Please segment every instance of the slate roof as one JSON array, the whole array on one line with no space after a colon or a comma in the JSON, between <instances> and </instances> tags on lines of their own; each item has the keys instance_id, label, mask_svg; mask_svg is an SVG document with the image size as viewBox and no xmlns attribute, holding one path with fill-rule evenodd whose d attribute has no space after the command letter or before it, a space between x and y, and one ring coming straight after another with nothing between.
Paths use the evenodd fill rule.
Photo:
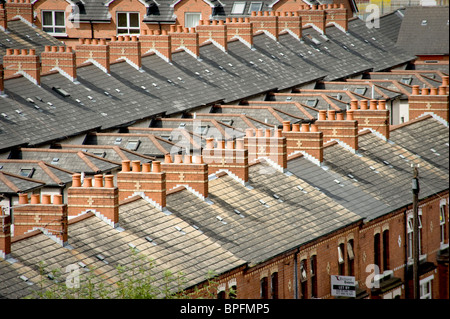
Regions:
<instances>
[{"instance_id":1,"label":"slate roof","mask_svg":"<svg viewBox=\"0 0 450 319\"><path fill-rule=\"evenodd\" d=\"M5 194L10 194L15 195L20 192L28 192L43 187L45 184L45 182L36 181L22 176L17 174L13 174L2 170L0 170L0 193Z\"/></svg>"},{"instance_id":2,"label":"slate roof","mask_svg":"<svg viewBox=\"0 0 450 319\"><path fill-rule=\"evenodd\" d=\"M37 54L40 54L44 50L46 45L55 46L65 46L62 42L36 27L31 26L19 19L7 21L7 32L0 30L0 63L2 63L7 48L24 49L35 49Z\"/></svg>"},{"instance_id":3,"label":"slate roof","mask_svg":"<svg viewBox=\"0 0 450 319\"><path fill-rule=\"evenodd\" d=\"M52 165L45 161L31 160L0 159L0 172L7 172L29 178L39 182L44 182L46 186L60 186L72 181L72 171L60 168L55 165Z\"/></svg>"},{"instance_id":4,"label":"slate roof","mask_svg":"<svg viewBox=\"0 0 450 319\"><path fill-rule=\"evenodd\" d=\"M152 272L155 287L162 285L162 275L164 271L169 270L176 274L180 272L184 272L186 281L185 288L204 281L209 269L220 273L231 270L245 263L184 221L174 215L167 215L155 209L144 200L138 200L120 207L121 225L123 232L114 229L96 217L89 217L75 223L69 223L69 246L63 248L43 234L39 234L28 239L12 243L12 264L8 261L0 260L0 291L9 298L20 298L31 294L33 289L39 289L41 279L38 266L40 262L45 261L45 271L42 284L45 287L53 282L45 276L53 270L60 270L65 278L64 271L68 265L79 265L80 261L87 268L79 268L82 276L87 274L85 270L91 267L95 267L95 274L102 274L107 286L118 280L119 274L117 270L118 265L130 268L129 273L136 272L139 264L133 257L130 244L139 250L138 255L153 261ZM154 242L148 242L145 237L155 238ZM26 284L19 276L25 276L28 280ZM175 226L181 227L184 234L176 230ZM104 261L97 259L99 254L104 257Z\"/></svg>"},{"instance_id":5,"label":"slate roof","mask_svg":"<svg viewBox=\"0 0 450 319\"><path fill-rule=\"evenodd\" d=\"M183 149L173 143L162 138L149 134L125 133L92 133L87 136L84 144L91 146L92 145L107 145L111 146L116 145L121 147L125 150L128 150L137 153L133 157L137 160L139 154L145 155L147 158L146 162L149 162L156 157L164 157L165 154L169 153L173 154L180 153ZM143 163L144 158L138 159ZM134 146L136 141L138 141L136 147Z\"/></svg>"},{"instance_id":6,"label":"slate roof","mask_svg":"<svg viewBox=\"0 0 450 319\"><path fill-rule=\"evenodd\" d=\"M323 79L339 79L373 69L381 69L410 61L411 57L401 52L374 30L367 30L361 20L355 19L349 22L349 34L344 33L335 27L327 27L327 40L323 38L312 28L305 29L304 42L298 41L288 34L281 34L277 43L263 33L254 37L254 50L239 41L231 41L228 45L229 51L225 54L212 44L200 46L200 59L196 59L184 51L173 54L173 63L166 63L155 54L142 58L142 72L134 69L125 62L112 63L110 74L106 74L92 64L77 68L77 82L72 82L59 74L52 74L41 77L41 86L36 86L23 77L5 80L5 96L1 97L0 109L1 117L0 145L3 150L20 145L37 145L59 140L93 130L118 128L159 115L171 115L218 103L230 103L276 90L282 90ZM60 87L69 93L70 97L61 97L52 87ZM307 35L313 35L322 42L316 49L314 43Z\"/></svg>"},{"instance_id":7,"label":"slate roof","mask_svg":"<svg viewBox=\"0 0 450 319\"><path fill-rule=\"evenodd\" d=\"M419 6L417 7L407 7L405 10L405 16L402 21L398 36L397 43L398 46L408 52L415 55L449 55L449 6Z\"/></svg>"}]
</instances>

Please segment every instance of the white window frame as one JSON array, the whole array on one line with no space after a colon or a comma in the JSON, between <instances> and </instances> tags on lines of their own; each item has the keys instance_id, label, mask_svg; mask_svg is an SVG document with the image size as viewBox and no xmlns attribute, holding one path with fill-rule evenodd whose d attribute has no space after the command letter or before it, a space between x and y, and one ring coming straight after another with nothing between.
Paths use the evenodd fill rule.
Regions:
<instances>
[{"instance_id":1,"label":"white window frame","mask_svg":"<svg viewBox=\"0 0 450 319\"><path fill-rule=\"evenodd\" d=\"M189 28L195 28L197 26L199 22L202 18L201 12L185 12L185 14L184 27ZM198 16L198 20L194 24L190 25L187 24L188 18L190 16Z\"/></svg>"},{"instance_id":2,"label":"white window frame","mask_svg":"<svg viewBox=\"0 0 450 319\"><path fill-rule=\"evenodd\" d=\"M67 36L66 31L66 22L65 11L59 10L42 10L41 15L41 22L42 30L48 33L49 34L56 36ZM57 13L62 13L64 17L64 24L63 26L55 25L56 21L55 14ZM50 12L52 15L52 24L50 25L48 24L44 24L44 14ZM64 32L55 32L56 27L57 28L64 28ZM53 31L47 31L48 27L53 29Z\"/></svg>"},{"instance_id":3,"label":"white window frame","mask_svg":"<svg viewBox=\"0 0 450 319\"><path fill-rule=\"evenodd\" d=\"M440 244L441 248L444 248L448 246L448 244L445 244L445 232L446 224L448 221L448 219L446 215L447 200L443 199L440 203L440 239Z\"/></svg>"},{"instance_id":4,"label":"white window frame","mask_svg":"<svg viewBox=\"0 0 450 319\"><path fill-rule=\"evenodd\" d=\"M232 15L240 15L244 14L246 3L245 1L235 1L233 4L231 12ZM238 8L238 6L243 6L242 9L237 12L236 11Z\"/></svg>"},{"instance_id":5,"label":"white window frame","mask_svg":"<svg viewBox=\"0 0 450 319\"><path fill-rule=\"evenodd\" d=\"M420 299L432 299L432 282L434 278L434 275L432 275L428 277L421 280L420 281L419 283L420 287ZM427 293L425 289L427 287L428 287L428 291Z\"/></svg>"},{"instance_id":6,"label":"white window frame","mask_svg":"<svg viewBox=\"0 0 450 319\"><path fill-rule=\"evenodd\" d=\"M140 25L141 23L140 18L140 14L139 12L131 11L120 11L116 12L116 21L117 27L116 31L118 35L139 35L141 31L140 30ZM130 24L130 14L137 14L138 16L138 27L131 27ZM119 14L126 14L126 16L127 26L125 27L119 26ZM128 32L119 32L119 30L125 30ZM135 30L139 32L130 32L130 30Z\"/></svg>"},{"instance_id":7,"label":"white window frame","mask_svg":"<svg viewBox=\"0 0 450 319\"><path fill-rule=\"evenodd\" d=\"M408 260L412 261L413 257L413 244L414 222L413 213L409 213L407 217L407 239L408 251L407 249L408 255ZM421 254L421 233L420 229L422 229L422 211L419 207L418 213L419 221L419 257Z\"/></svg>"}]
</instances>

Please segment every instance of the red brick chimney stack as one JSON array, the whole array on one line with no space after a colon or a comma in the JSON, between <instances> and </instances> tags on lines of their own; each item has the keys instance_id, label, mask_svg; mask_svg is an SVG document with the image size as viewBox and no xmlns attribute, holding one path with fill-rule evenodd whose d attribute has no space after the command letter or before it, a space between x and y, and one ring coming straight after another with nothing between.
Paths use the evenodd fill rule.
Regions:
<instances>
[{"instance_id":1,"label":"red brick chimney stack","mask_svg":"<svg viewBox=\"0 0 450 319\"><path fill-rule=\"evenodd\" d=\"M68 190L68 216L76 216L90 211L113 227L119 227L119 205L118 188L113 186L113 175L104 175L105 182L103 182L103 175L99 174L94 176L94 184L92 184L92 178L86 176L82 186L80 181L81 175L75 173L72 177L72 185Z\"/></svg>"},{"instance_id":2,"label":"red brick chimney stack","mask_svg":"<svg viewBox=\"0 0 450 319\"><path fill-rule=\"evenodd\" d=\"M301 39L302 35L302 19L298 11L294 11L296 12L279 12L278 15L278 30L279 34L281 34L285 32L287 32L293 36L297 39Z\"/></svg>"},{"instance_id":3,"label":"red brick chimney stack","mask_svg":"<svg viewBox=\"0 0 450 319\"><path fill-rule=\"evenodd\" d=\"M315 123L317 126L319 131L323 132L323 141L324 143L328 142L332 140L337 140L343 143L352 151L355 152L358 150L358 122L350 118L344 119L336 119L336 112L333 110L325 111L327 110L319 110L319 119Z\"/></svg>"},{"instance_id":4,"label":"red brick chimney stack","mask_svg":"<svg viewBox=\"0 0 450 319\"><path fill-rule=\"evenodd\" d=\"M106 73L110 73L110 50L109 45L106 44L106 40L102 39L99 41L96 39L80 39L78 44L75 46L77 66L87 63L92 63L98 67Z\"/></svg>"},{"instance_id":5,"label":"red brick chimney stack","mask_svg":"<svg viewBox=\"0 0 450 319\"><path fill-rule=\"evenodd\" d=\"M143 163L141 168L141 161L132 161L132 166L130 171L130 161L125 159L122 163L122 171L117 174L117 186L119 190L119 202L134 195L138 194L148 201L161 211L166 207L166 174L161 171L161 162L157 161L153 161L152 163Z\"/></svg>"},{"instance_id":6,"label":"red brick chimney stack","mask_svg":"<svg viewBox=\"0 0 450 319\"><path fill-rule=\"evenodd\" d=\"M161 163L161 169L166 175L166 189L171 190L179 186L183 186L187 189L191 191L201 199L206 200L208 196L208 165L204 163L201 155L197 155L192 158L191 155L186 155L183 162L183 156L179 154L176 154L173 162L169 153L165 157L165 163Z\"/></svg>"},{"instance_id":7,"label":"red brick chimney stack","mask_svg":"<svg viewBox=\"0 0 450 319\"><path fill-rule=\"evenodd\" d=\"M329 4L327 5L323 5L325 6L326 20L326 24L332 24L339 28L341 30L345 32L349 31L348 30L348 17L347 10L344 5L345 4Z\"/></svg>"},{"instance_id":8,"label":"red brick chimney stack","mask_svg":"<svg viewBox=\"0 0 450 319\"><path fill-rule=\"evenodd\" d=\"M428 113L432 113L438 116L444 120L448 122L449 120L449 96L447 92L448 86L441 85L436 92L436 89L431 90L427 88L420 89L418 85L414 85L412 88L412 93L409 97L409 119L412 120L424 114ZM442 83L445 84L445 79Z\"/></svg>"},{"instance_id":9,"label":"red brick chimney stack","mask_svg":"<svg viewBox=\"0 0 450 319\"><path fill-rule=\"evenodd\" d=\"M35 49L10 49L10 48L6 50L6 54L3 58L4 76L5 79L18 75L21 75L25 77L33 83L40 86L40 61L39 57L36 53Z\"/></svg>"},{"instance_id":10,"label":"red brick chimney stack","mask_svg":"<svg viewBox=\"0 0 450 319\"><path fill-rule=\"evenodd\" d=\"M317 5L312 5L311 7L305 6L307 8L303 10L299 10L299 13L302 18L302 26L303 28L309 26L311 26L319 32L323 34L325 34L326 30L326 14L322 6L319 10Z\"/></svg>"},{"instance_id":11,"label":"red brick chimney stack","mask_svg":"<svg viewBox=\"0 0 450 319\"><path fill-rule=\"evenodd\" d=\"M358 126L359 130L367 128L371 129L374 133L379 134L384 138L382 139L388 140L390 135L389 122L390 116L390 112L386 108L386 100L369 100L369 108L367 105L367 100L360 100L361 107L362 108L358 109L358 100L352 100L350 104L351 106L350 110L352 114L350 114L351 118L358 121ZM347 111L347 119L349 119L348 115L349 111Z\"/></svg>"},{"instance_id":12,"label":"red brick chimney stack","mask_svg":"<svg viewBox=\"0 0 450 319\"><path fill-rule=\"evenodd\" d=\"M278 29L278 16L276 16L274 12L262 11L257 12L253 11L251 14L249 21L253 26L253 34L256 34L262 31L267 35L276 41L278 41L279 32Z\"/></svg>"},{"instance_id":13,"label":"red brick chimney stack","mask_svg":"<svg viewBox=\"0 0 450 319\"><path fill-rule=\"evenodd\" d=\"M253 48L253 25L248 18L226 18L227 32L228 41L235 39L237 39L243 43L250 48Z\"/></svg>"},{"instance_id":14,"label":"red brick chimney stack","mask_svg":"<svg viewBox=\"0 0 450 319\"><path fill-rule=\"evenodd\" d=\"M244 141L245 148L248 149L248 162L250 163L260 159L265 159L274 167L280 171L284 172L287 168L287 149L286 138L282 136L282 129L273 130L273 135L270 129L262 130L264 129L257 129L255 134L253 129L247 129Z\"/></svg>"},{"instance_id":15,"label":"red brick chimney stack","mask_svg":"<svg viewBox=\"0 0 450 319\"><path fill-rule=\"evenodd\" d=\"M21 18L21 20L26 22L27 24L31 25L35 24L34 23L33 5L30 0L6 0L5 7L5 8L8 13L9 18L7 19L11 20L17 17Z\"/></svg>"},{"instance_id":16,"label":"red brick chimney stack","mask_svg":"<svg viewBox=\"0 0 450 319\"><path fill-rule=\"evenodd\" d=\"M199 41L200 45L209 42L211 42L221 50L227 53L227 24L226 26L223 20L217 21L213 19L212 23L208 20L200 20L199 24L196 28L199 37Z\"/></svg>"},{"instance_id":17,"label":"red brick chimney stack","mask_svg":"<svg viewBox=\"0 0 450 319\"><path fill-rule=\"evenodd\" d=\"M171 37L164 29L160 34L159 30L144 30L139 39L141 45L141 55L151 53L155 53L160 57L167 62L171 62L172 58Z\"/></svg>"},{"instance_id":18,"label":"red brick chimney stack","mask_svg":"<svg viewBox=\"0 0 450 319\"><path fill-rule=\"evenodd\" d=\"M1 214L0 217L0 258L6 259L10 256L11 252L11 216L9 215L5 215Z\"/></svg>"},{"instance_id":19,"label":"red brick chimney stack","mask_svg":"<svg viewBox=\"0 0 450 319\"><path fill-rule=\"evenodd\" d=\"M7 13L5 7L5 6L2 2L0 5L0 30L2 31L6 31L7 27Z\"/></svg>"},{"instance_id":20,"label":"red brick chimney stack","mask_svg":"<svg viewBox=\"0 0 450 319\"><path fill-rule=\"evenodd\" d=\"M76 56L71 47L57 46L45 46L45 51L41 53L41 75L57 70L61 74L73 82L76 81L77 76L76 63Z\"/></svg>"},{"instance_id":21,"label":"red brick chimney stack","mask_svg":"<svg viewBox=\"0 0 450 319\"><path fill-rule=\"evenodd\" d=\"M209 175L224 171L244 185L248 184L248 151L244 146L244 140L242 139L236 140L236 144L233 140L228 140L225 147L225 141L218 141L216 148L214 145L214 139L209 137L206 141L206 145L202 153L203 159L206 164L208 164L208 173Z\"/></svg>"},{"instance_id":22,"label":"red brick chimney stack","mask_svg":"<svg viewBox=\"0 0 450 319\"><path fill-rule=\"evenodd\" d=\"M39 228L44 234L48 235L63 246L68 242L68 209L67 205L62 203L62 195L53 195L53 205L51 199L51 195L46 194L42 195L42 203L40 200L40 194L35 194L31 195L31 202L28 203L28 194L19 194L19 205L14 207L14 236L18 236Z\"/></svg>"},{"instance_id":23,"label":"red brick chimney stack","mask_svg":"<svg viewBox=\"0 0 450 319\"><path fill-rule=\"evenodd\" d=\"M171 43L172 53L181 49L192 55L194 57L198 59L200 55L199 50L199 36L195 29L196 28L184 28L180 26L171 25L171 28L169 33L171 36Z\"/></svg>"},{"instance_id":24,"label":"red brick chimney stack","mask_svg":"<svg viewBox=\"0 0 450 319\"><path fill-rule=\"evenodd\" d=\"M125 36L113 36L109 42L110 58L110 62L124 60L133 67L138 70L140 70L142 66L141 59L141 44L137 36L131 36L127 35Z\"/></svg>"},{"instance_id":25,"label":"red brick chimney stack","mask_svg":"<svg viewBox=\"0 0 450 319\"><path fill-rule=\"evenodd\" d=\"M287 148L287 152L288 156L297 152L302 152L300 153L306 154L312 157L317 164L323 163L323 133L319 132L316 124L312 124L304 123L300 125L299 123L292 124L292 131L289 121L283 121L283 126L282 135L286 138Z\"/></svg>"}]
</instances>

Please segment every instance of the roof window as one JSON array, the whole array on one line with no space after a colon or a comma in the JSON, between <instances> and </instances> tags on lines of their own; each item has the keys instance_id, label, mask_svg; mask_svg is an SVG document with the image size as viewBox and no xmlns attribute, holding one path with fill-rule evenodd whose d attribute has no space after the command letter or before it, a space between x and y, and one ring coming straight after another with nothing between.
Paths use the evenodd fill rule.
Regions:
<instances>
[{"instance_id":1,"label":"roof window","mask_svg":"<svg viewBox=\"0 0 450 319\"><path fill-rule=\"evenodd\" d=\"M251 12L256 12L261 11L262 6L262 2L251 2L249 8L248 13L251 14Z\"/></svg>"},{"instance_id":2,"label":"roof window","mask_svg":"<svg viewBox=\"0 0 450 319\"><path fill-rule=\"evenodd\" d=\"M309 99L306 101L306 105L311 107L315 107L317 104L318 100L316 99Z\"/></svg>"},{"instance_id":3,"label":"roof window","mask_svg":"<svg viewBox=\"0 0 450 319\"><path fill-rule=\"evenodd\" d=\"M366 87L359 87L355 89L355 93L360 95L364 95L366 93L367 89Z\"/></svg>"},{"instance_id":4,"label":"roof window","mask_svg":"<svg viewBox=\"0 0 450 319\"><path fill-rule=\"evenodd\" d=\"M140 144L140 140L139 139L137 140L129 140L126 146L126 148L132 151L136 151L138 148Z\"/></svg>"},{"instance_id":5,"label":"roof window","mask_svg":"<svg viewBox=\"0 0 450 319\"><path fill-rule=\"evenodd\" d=\"M427 24L427 20L425 19L421 21L421 25L424 26L428 25Z\"/></svg>"},{"instance_id":6,"label":"roof window","mask_svg":"<svg viewBox=\"0 0 450 319\"><path fill-rule=\"evenodd\" d=\"M59 162L59 158L55 158L57 157L53 158L51 164L55 165L56 164Z\"/></svg>"},{"instance_id":7,"label":"roof window","mask_svg":"<svg viewBox=\"0 0 450 319\"><path fill-rule=\"evenodd\" d=\"M412 78L410 77L403 77L401 80L402 83L408 85L410 85L412 81Z\"/></svg>"},{"instance_id":8,"label":"roof window","mask_svg":"<svg viewBox=\"0 0 450 319\"><path fill-rule=\"evenodd\" d=\"M234 2L233 5L231 12L231 14L242 14L244 13L245 5L246 7L246 2L242 2L238 1L240 2Z\"/></svg>"},{"instance_id":9,"label":"roof window","mask_svg":"<svg viewBox=\"0 0 450 319\"><path fill-rule=\"evenodd\" d=\"M24 177L31 178L34 172L35 172L35 168L21 168L20 171L20 175Z\"/></svg>"},{"instance_id":10,"label":"roof window","mask_svg":"<svg viewBox=\"0 0 450 319\"><path fill-rule=\"evenodd\" d=\"M53 90L59 94L64 97L68 97L71 95L66 91L64 90L59 87L52 87L52 91Z\"/></svg>"}]
</instances>

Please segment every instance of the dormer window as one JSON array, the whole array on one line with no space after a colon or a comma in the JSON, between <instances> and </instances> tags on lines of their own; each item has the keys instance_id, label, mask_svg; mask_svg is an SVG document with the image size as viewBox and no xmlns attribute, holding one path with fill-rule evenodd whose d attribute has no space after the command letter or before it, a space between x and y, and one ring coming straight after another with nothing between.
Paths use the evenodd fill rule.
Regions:
<instances>
[{"instance_id":1,"label":"dormer window","mask_svg":"<svg viewBox=\"0 0 450 319\"><path fill-rule=\"evenodd\" d=\"M140 32L139 17L139 13L131 12L118 12L117 15L117 33L122 35L127 34L139 34Z\"/></svg>"}]
</instances>

